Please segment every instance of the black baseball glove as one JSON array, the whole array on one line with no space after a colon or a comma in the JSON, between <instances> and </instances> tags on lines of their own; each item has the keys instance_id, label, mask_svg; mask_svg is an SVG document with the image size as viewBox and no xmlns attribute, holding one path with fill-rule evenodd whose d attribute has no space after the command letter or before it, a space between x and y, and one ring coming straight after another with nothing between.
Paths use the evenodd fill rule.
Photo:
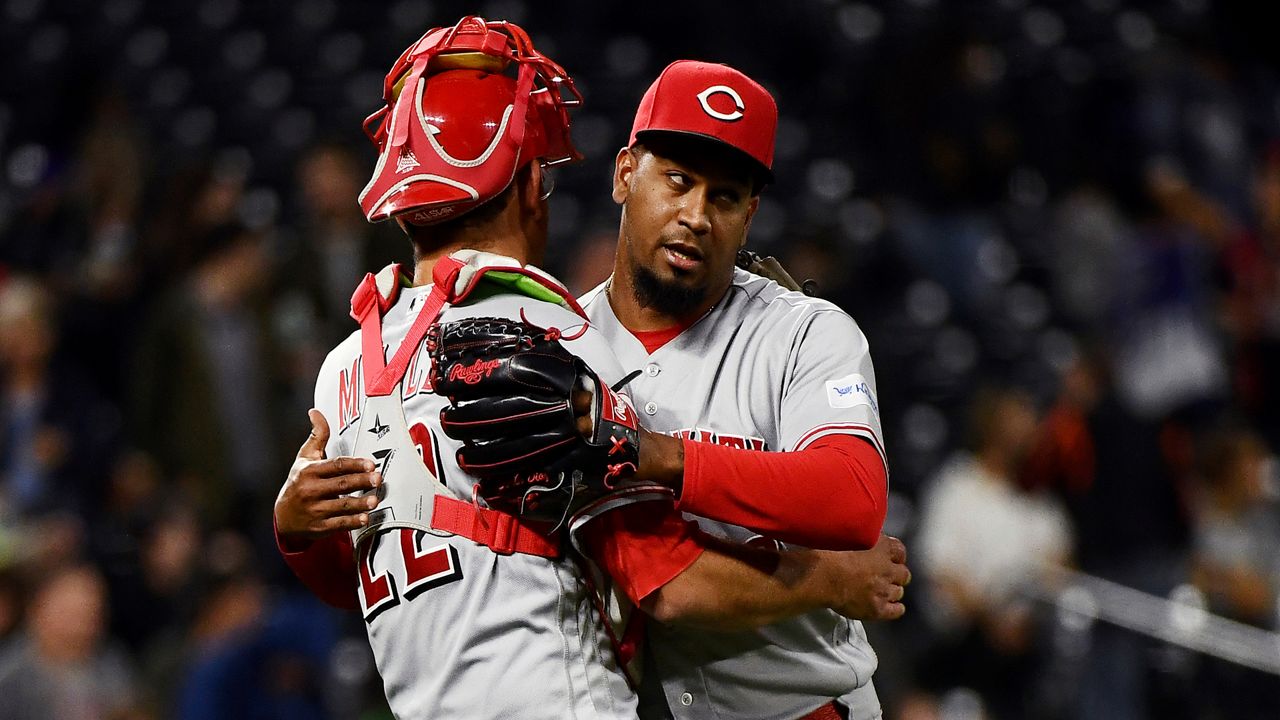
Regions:
<instances>
[{"instance_id":1,"label":"black baseball glove","mask_svg":"<svg viewBox=\"0 0 1280 720\"><path fill-rule=\"evenodd\" d=\"M560 332L509 319L477 318L434 325L427 337L432 359L431 380L435 393L449 397L450 405L440 413L444 433L465 444L457 452L459 467L479 480L479 493L492 508L533 520L561 522L589 503L625 487L639 464L637 417L629 402L608 386L581 360L559 343ZM575 393L580 401L590 400L589 427L580 427L574 408Z\"/></svg>"}]
</instances>

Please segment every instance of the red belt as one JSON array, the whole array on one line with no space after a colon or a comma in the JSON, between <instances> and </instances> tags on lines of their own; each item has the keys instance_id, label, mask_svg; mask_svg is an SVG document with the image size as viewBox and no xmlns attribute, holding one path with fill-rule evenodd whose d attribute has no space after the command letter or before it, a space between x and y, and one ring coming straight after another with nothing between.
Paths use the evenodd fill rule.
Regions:
<instances>
[{"instance_id":1,"label":"red belt","mask_svg":"<svg viewBox=\"0 0 1280 720\"><path fill-rule=\"evenodd\" d=\"M845 720L846 716L837 708L834 702L828 702L796 720Z\"/></svg>"}]
</instances>

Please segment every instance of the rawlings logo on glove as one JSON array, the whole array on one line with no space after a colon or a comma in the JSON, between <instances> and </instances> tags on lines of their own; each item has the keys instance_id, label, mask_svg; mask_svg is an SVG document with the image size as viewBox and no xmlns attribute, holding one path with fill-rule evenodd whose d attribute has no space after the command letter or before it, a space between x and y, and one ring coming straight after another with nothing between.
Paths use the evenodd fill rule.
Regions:
<instances>
[{"instance_id":1,"label":"rawlings logo on glove","mask_svg":"<svg viewBox=\"0 0 1280 720\"><path fill-rule=\"evenodd\" d=\"M461 381L467 384L472 385L479 383L482 379L487 378L501 363L500 359L487 361L477 360L469 366L458 363L451 366L447 375L449 381Z\"/></svg>"},{"instance_id":2,"label":"rawlings logo on glove","mask_svg":"<svg viewBox=\"0 0 1280 720\"><path fill-rule=\"evenodd\" d=\"M586 504L625 487L638 466L638 417L627 399L603 383L591 369L558 341L563 336L556 328L545 329L521 321L493 318L476 318L433 326L427 337L432 358L432 381L435 392L448 397L451 404L440 413L444 433L464 443L456 454L460 468L479 479L478 493L493 508L532 519L561 523Z\"/></svg>"}]
</instances>

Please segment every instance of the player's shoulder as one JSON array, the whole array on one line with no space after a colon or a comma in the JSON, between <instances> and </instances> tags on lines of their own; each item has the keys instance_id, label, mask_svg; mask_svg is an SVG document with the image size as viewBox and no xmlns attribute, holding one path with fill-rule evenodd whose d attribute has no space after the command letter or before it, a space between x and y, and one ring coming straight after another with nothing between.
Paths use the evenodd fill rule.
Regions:
<instances>
[{"instance_id":1,"label":"player's shoulder","mask_svg":"<svg viewBox=\"0 0 1280 720\"><path fill-rule=\"evenodd\" d=\"M360 330L356 328L346 338L335 346L327 355L321 366L321 375L326 376L339 369L347 368L359 357L361 350Z\"/></svg>"},{"instance_id":2,"label":"player's shoulder","mask_svg":"<svg viewBox=\"0 0 1280 720\"><path fill-rule=\"evenodd\" d=\"M850 327L860 333L856 323L848 313L837 305L825 299L807 295L802 292L789 290L774 281L735 267L730 293L734 294L741 312L752 315L753 322L783 322L800 326L818 323L825 325Z\"/></svg>"},{"instance_id":3,"label":"player's shoulder","mask_svg":"<svg viewBox=\"0 0 1280 720\"><path fill-rule=\"evenodd\" d=\"M454 308L447 312L445 319L452 320L468 317L495 317L516 320L525 320L534 325L546 328L554 327L563 330L581 326L586 320L572 310L559 304L517 293L500 293Z\"/></svg>"},{"instance_id":4,"label":"player's shoulder","mask_svg":"<svg viewBox=\"0 0 1280 720\"><path fill-rule=\"evenodd\" d=\"M612 383L622 378L621 367L608 341L588 319L561 305L515 294L504 294L487 298L462 309L472 316L487 316L526 321L534 326L558 330L562 336L560 342L571 352L580 357L603 378Z\"/></svg>"},{"instance_id":5,"label":"player's shoulder","mask_svg":"<svg viewBox=\"0 0 1280 720\"><path fill-rule=\"evenodd\" d=\"M607 279L582 295L578 299L580 306L589 311L591 306L607 297L605 292L609 282Z\"/></svg>"}]
</instances>

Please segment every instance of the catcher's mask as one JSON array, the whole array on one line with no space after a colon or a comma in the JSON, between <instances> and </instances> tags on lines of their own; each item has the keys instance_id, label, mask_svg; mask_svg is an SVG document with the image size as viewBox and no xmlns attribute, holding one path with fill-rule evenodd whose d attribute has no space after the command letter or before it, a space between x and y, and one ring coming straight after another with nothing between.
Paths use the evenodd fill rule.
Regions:
<instances>
[{"instance_id":1,"label":"catcher's mask","mask_svg":"<svg viewBox=\"0 0 1280 720\"><path fill-rule=\"evenodd\" d=\"M517 25L468 15L451 28L433 28L404 51L384 80L384 106L365 120L364 130L379 151L376 169L358 200L368 220L375 222L395 216L413 224L428 225L458 217L502 192L511 182L517 170L535 159L547 166L582 159L570 139L568 108L580 105L582 100L570 77L558 64L537 52L525 32Z\"/></svg>"}]
</instances>

